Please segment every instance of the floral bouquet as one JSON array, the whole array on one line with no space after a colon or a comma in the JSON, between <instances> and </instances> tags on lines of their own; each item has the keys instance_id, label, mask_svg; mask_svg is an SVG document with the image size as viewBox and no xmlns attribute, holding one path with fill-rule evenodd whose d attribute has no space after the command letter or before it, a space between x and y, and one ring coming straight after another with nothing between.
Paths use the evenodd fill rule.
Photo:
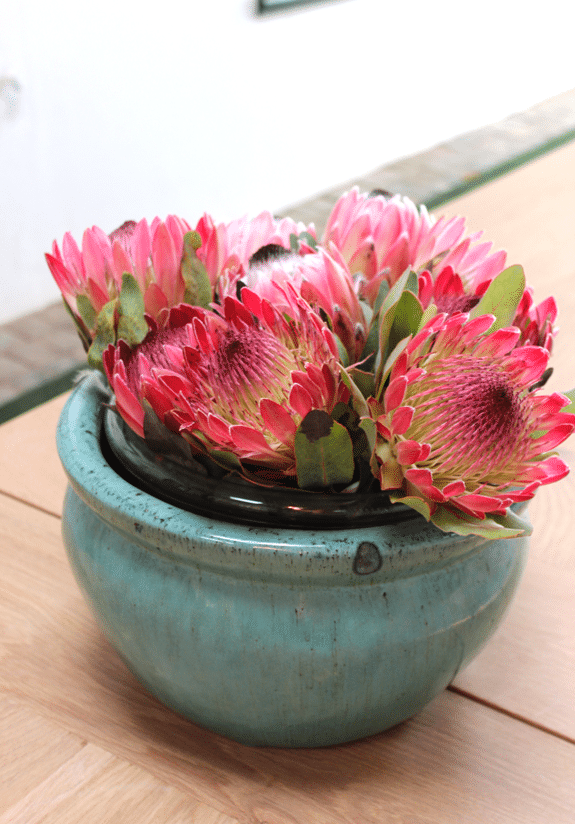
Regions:
<instances>
[{"instance_id":1,"label":"floral bouquet","mask_svg":"<svg viewBox=\"0 0 575 824\"><path fill-rule=\"evenodd\" d=\"M526 526L509 507L532 497L539 486L564 478L569 468L552 450L574 432L575 414L571 396L540 393L547 378L557 312L553 297L535 305L521 266L506 267L505 252L494 253L478 234L466 235L463 218L434 219L407 199L376 192L366 196L354 189L336 202L320 243L314 228L265 213L219 225L205 214L194 228L178 217L127 222L108 236L96 226L85 231L80 249L70 234L45 257L87 350L89 365L103 371L115 396L115 407L128 426L161 457L172 452L175 437L191 463L213 475L233 473L254 484L344 494L377 491L416 510L443 530L495 538L521 535Z\"/></svg>"}]
</instances>

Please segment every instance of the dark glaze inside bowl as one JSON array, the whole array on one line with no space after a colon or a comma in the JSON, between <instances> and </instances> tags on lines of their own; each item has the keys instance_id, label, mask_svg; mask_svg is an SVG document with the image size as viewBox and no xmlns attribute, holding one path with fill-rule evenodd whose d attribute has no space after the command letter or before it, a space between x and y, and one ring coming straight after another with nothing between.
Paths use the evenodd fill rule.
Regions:
<instances>
[{"instance_id":1,"label":"dark glaze inside bowl","mask_svg":"<svg viewBox=\"0 0 575 824\"><path fill-rule=\"evenodd\" d=\"M222 520L257 525L271 525L306 529L323 528L334 529L394 523L420 517L415 511L404 505L391 503L387 495L380 492L325 494L294 489L262 487L232 476L221 478L210 477L167 457L158 457L147 445L146 441L136 435L112 408L105 410L102 448L118 473L139 488L166 502L193 513Z\"/></svg>"}]
</instances>

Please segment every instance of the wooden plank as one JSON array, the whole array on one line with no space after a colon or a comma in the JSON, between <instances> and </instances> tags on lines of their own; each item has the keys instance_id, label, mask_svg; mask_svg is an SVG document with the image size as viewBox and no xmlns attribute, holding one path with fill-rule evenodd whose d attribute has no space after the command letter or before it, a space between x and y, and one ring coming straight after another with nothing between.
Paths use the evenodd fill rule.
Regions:
<instances>
[{"instance_id":1,"label":"wooden plank","mask_svg":"<svg viewBox=\"0 0 575 824\"><path fill-rule=\"evenodd\" d=\"M106 821L115 824L225 824L237 824L237 821L198 801L190 794L175 789L157 780L143 769L116 758L104 750L91 744L87 744L50 776L0 815L0 824L78 824L101 824Z\"/></svg>"},{"instance_id":2,"label":"wooden plank","mask_svg":"<svg viewBox=\"0 0 575 824\"><path fill-rule=\"evenodd\" d=\"M55 450L55 433L60 412L68 395L62 395L0 426L0 490L52 513L60 515L62 508L62 503L67 480Z\"/></svg>"},{"instance_id":3,"label":"wooden plank","mask_svg":"<svg viewBox=\"0 0 575 824\"><path fill-rule=\"evenodd\" d=\"M383 820L415 820L433 824L540 821L571 822L575 803L575 746L448 691L415 718L382 735L348 745L320 750L282 750L247 748L199 728L158 704L132 677L97 629L83 602L63 556L57 519L23 504L0 496L0 555L3 596L0 600L1 651L0 692L94 746L62 766L49 816L31 821L82 820L92 802L101 812L113 788L124 788L127 807L138 802L128 789L133 775L123 762L150 773L158 782L225 816L244 822L265 821L275 824L374 824ZM24 821L40 797L34 790L9 810ZM144 796L151 785L150 806L157 804L157 784L146 782L138 772L135 782ZM162 792L167 809L176 816L180 797ZM70 788L77 775L77 799Z\"/></svg>"},{"instance_id":4,"label":"wooden plank","mask_svg":"<svg viewBox=\"0 0 575 824\"><path fill-rule=\"evenodd\" d=\"M575 541L573 537L573 514L575 510L575 474L571 474L560 483L539 489L529 508L534 529L527 566L516 597L508 615L495 635L483 650L455 680L454 685L467 693L564 735L575 741L575 602L572 595L575 590ZM563 456L573 467L575 463L572 450L564 449Z\"/></svg>"},{"instance_id":5,"label":"wooden plank","mask_svg":"<svg viewBox=\"0 0 575 824\"><path fill-rule=\"evenodd\" d=\"M49 720L33 712L15 699L2 695L0 699L0 763L1 767L0 792L0 821L2 813L44 781L63 764L82 750L85 744L81 738L71 733Z\"/></svg>"}]
</instances>

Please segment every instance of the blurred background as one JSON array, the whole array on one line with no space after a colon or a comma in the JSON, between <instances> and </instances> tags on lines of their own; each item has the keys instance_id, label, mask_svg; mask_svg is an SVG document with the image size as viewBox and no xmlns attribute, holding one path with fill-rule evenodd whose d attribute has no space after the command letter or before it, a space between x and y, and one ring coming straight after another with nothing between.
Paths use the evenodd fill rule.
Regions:
<instances>
[{"instance_id":1,"label":"blurred background","mask_svg":"<svg viewBox=\"0 0 575 824\"><path fill-rule=\"evenodd\" d=\"M221 221L267 209L275 212L391 161L411 155L574 87L572 35L568 5L551 0L535 12L518 3L503 0L464 4L456 0L388 4L385 0L330 0L262 16L256 13L257 0L165 0L161 3L130 0L49 0L2 0L0 7L0 324L59 299L42 255L69 230L79 242L84 228L95 224L110 232L125 220L176 213L194 224L205 210Z\"/></svg>"}]
</instances>

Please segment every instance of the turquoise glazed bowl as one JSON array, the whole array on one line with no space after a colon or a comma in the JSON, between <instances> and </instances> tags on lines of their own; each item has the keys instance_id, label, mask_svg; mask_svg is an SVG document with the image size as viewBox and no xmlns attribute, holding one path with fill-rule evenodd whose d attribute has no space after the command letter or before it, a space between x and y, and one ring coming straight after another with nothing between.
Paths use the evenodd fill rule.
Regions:
<instances>
[{"instance_id":1,"label":"turquoise glazed bowl","mask_svg":"<svg viewBox=\"0 0 575 824\"><path fill-rule=\"evenodd\" d=\"M528 538L494 541L443 533L408 508L387 506L356 519L351 512L347 525L328 511L343 496L287 496L289 512L318 503L305 528L282 526L281 515L247 516L244 523L225 504L226 482L219 482L212 514L190 512L154 497L129 481L113 462L103 434L103 401L109 400L102 380L94 374L77 386L63 410L58 430L58 450L69 480L63 515L63 536L74 573L105 634L137 678L163 703L201 725L245 744L290 747L309 747L341 743L377 733L412 716L449 684L458 671L469 662L497 627L515 591L526 558ZM248 511L257 504L257 490L231 484L235 507L241 488Z\"/></svg>"}]
</instances>

